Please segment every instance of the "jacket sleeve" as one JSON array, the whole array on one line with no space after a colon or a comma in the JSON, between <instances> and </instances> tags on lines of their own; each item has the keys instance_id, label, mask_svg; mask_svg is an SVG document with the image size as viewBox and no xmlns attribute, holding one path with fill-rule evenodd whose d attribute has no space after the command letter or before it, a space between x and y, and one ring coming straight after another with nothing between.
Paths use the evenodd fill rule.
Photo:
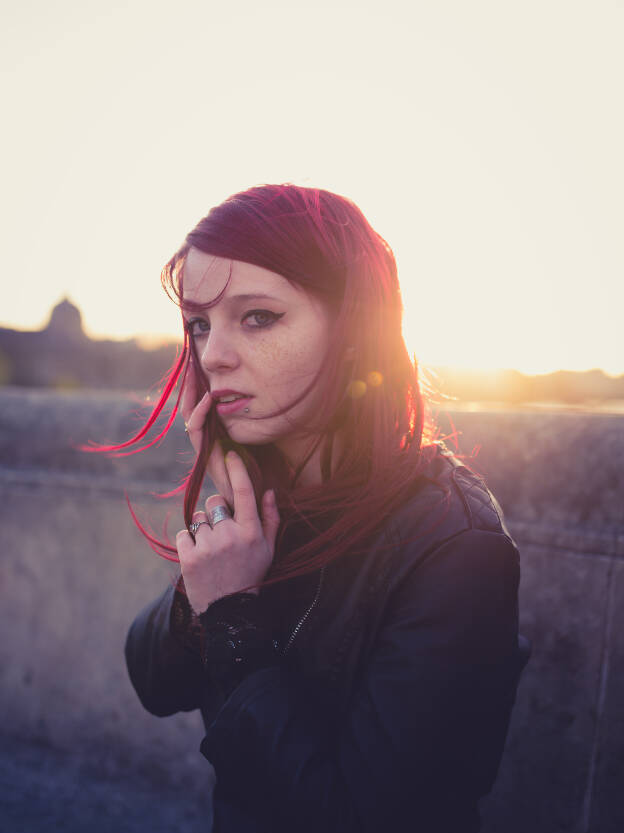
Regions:
<instances>
[{"instance_id":1,"label":"jacket sleeve","mask_svg":"<svg viewBox=\"0 0 624 833\"><path fill-rule=\"evenodd\" d=\"M454 813L465 820L467 812L476 812L477 798L490 789L499 764L517 683L517 627L518 553L512 541L500 533L468 530L446 542L407 575L390 600L383 623L346 712L333 719L321 709L298 676L284 668L265 668L251 675L237 687L209 727L200 750L215 767L219 798L246 810L273 831L377 831L381 829L429 831L453 829Z\"/></svg>"},{"instance_id":2,"label":"jacket sleeve","mask_svg":"<svg viewBox=\"0 0 624 833\"><path fill-rule=\"evenodd\" d=\"M202 689L203 669L199 650L193 650L192 644L185 644L181 635L176 633L173 626L172 615L179 593L172 584L160 596L141 611L130 627L125 646L125 656L130 679L143 706L156 716L166 716L181 711L189 711L200 707Z\"/></svg>"}]
</instances>

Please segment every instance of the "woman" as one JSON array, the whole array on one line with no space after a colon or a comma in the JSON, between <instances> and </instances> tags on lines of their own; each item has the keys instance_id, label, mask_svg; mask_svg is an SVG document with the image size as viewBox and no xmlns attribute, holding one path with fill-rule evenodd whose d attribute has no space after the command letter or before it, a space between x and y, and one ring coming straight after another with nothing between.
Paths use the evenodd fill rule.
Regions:
<instances>
[{"instance_id":1,"label":"woman","mask_svg":"<svg viewBox=\"0 0 624 833\"><path fill-rule=\"evenodd\" d=\"M164 285L180 304L185 325L185 349L146 428L125 446L142 438L179 379L186 429L197 456L185 493L186 528L175 538L181 578L136 618L127 638L126 657L131 680L143 705L157 716L201 708L206 730L200 750L215 768L214 830L223 833L255 831L478 831L478 799L490 790L498 768L522 662L517 633L518 554L495 501L481 480L437 442L425 420L417 373L401 337L401 303L395 263L391 250L350 201L325 191L284 185L256 187L231 197L201 220L163 271ZM206 472L218 491L197 507Z\"/></svg>"}]
</instances>

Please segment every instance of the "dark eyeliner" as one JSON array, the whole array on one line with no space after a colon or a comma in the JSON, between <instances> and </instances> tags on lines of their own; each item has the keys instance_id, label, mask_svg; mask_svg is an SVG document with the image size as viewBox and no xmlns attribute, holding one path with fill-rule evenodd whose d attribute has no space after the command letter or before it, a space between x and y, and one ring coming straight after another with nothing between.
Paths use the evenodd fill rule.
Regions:
<instances>
[{"instance_id":1,"label":"dark eyeliner","mask_svg":"<svg viewBox=\"0 0 624 833\"><path fill-rule=\"evenodd\" d=\"M269 310L261 309L254 309L256 310L251 310L245 313L242 320L245 321L249 318L255 315L266 316L269 320L264 324L252 326L253 329L263 329L268 327L284 316L285 313L275 313Z\"/></svg>"},{"instance_id":2,"label":"dark eyeliner","mask_svg":"<svg viewBox=\"0 0 624 833\"><path fill-rule=\"evenodd\" d=\"M197 317L186 320L185 327L190 337L195 337L199 334L194 330L194 325L202 322L208 324L204 319Z\"/></svg>"}]
</instances>

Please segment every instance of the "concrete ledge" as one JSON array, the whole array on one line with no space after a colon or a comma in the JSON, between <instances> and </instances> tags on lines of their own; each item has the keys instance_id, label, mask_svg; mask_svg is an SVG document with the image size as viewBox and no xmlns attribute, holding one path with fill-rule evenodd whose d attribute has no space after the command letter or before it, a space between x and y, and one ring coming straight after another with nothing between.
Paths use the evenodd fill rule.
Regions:
<instances>
[{"instance_id":1,"label":"concrete ledge","mask_svg":"<svg viewBox=\"0 0 624 833\"><path fill-rule=\"evenodd\" d=\"M128 515L123 489L127 489L141 515L160 529L164 505L148 493L169 490L191 462L180 426L155 452L112 461L74 451L71 444L100 436L119 441L129 435L134 419L127 397L0 390L0 483L3 535L0 622L5 638L0 643L0 733L13 744L21 780L29 769L38 790L62 766L68 766L97 803L108 788L123 808L122 781L136 779L141 789L159 796L160 808L146 829L166 829L155 816L174 820L180 811L174 797L182 789L190 815L170 827L194 831L209 812L208 796L214 775L197 750L203 734L199 714L183 714L160 720L143 711L128 681L122 658L126 629L139 608L173 579L174 568L151 553ZM501 502L522 555L521 607L522 631L532 641L533 655L521 682L504 761L494 791L483 804L485 833L551 833L555 831L614 833L624 828L624 754L624 475L624 417L506 413L458 413L440 417L453 423L463 453L482 446L472 465L484 475ZM172 533L182 526L178 508L169 520ZM23 830L49 829L36 822Z\"/></svg>"}]
</instances>

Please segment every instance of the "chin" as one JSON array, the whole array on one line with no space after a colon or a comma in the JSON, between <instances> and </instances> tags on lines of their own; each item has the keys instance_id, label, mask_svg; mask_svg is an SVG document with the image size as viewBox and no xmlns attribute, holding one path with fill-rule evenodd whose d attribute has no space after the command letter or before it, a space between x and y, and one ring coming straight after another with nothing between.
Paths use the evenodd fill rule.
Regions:
<instances>
[{"instance_id":1,"label":"chin","mask_svg":"<svg viewBox=\"0 0 624 833\"><path fill-rule=\"evenodd\" d=\"M229 436L233 441L242 445L266 445L272 443L275 438L271 436L264 435L254 426L250 426L249 423L245 424L233 422L229 425L223 424Z\"/></svg>"}]
</instances>

